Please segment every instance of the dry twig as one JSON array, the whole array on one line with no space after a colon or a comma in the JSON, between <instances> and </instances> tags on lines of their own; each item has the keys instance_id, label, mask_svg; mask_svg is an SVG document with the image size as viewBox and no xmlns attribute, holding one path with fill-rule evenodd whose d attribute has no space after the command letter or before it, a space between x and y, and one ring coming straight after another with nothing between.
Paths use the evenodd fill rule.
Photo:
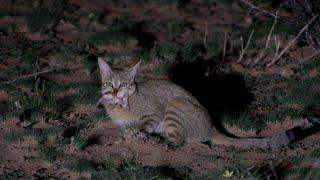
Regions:
<instances>
[{"instance_id":1,"label":"dry twig","mask_svg":"<svg viewBox=\"0 0 320 180\"><path fill-rule=\"evenodd\" d=\"M309 26L318 16L314 16L300 31L289 43L281 52L279 55L274 58L271 62L267 64L267 67L270 67L271 66L279 60L282 56L289 48L298 38Z\"/></svg>"},{"instance_id":2,"label":"dry twig","mask_svg":"<svg viewBox=\"0 0 320 180\"><path fill-rule=\"evenodd\" d=\"M258 11L264 14L272 17L273 18L278 19L278 18L277 14L274 14L258 7L254 5L250 2L246 0L240 0L241 2L249 6L250 6L251 9L254 10Z\"/></svg>"},{"instance_id":3,"label":"dry twig","mask_svg":"<svg viewBox=\"0 0 320 180\"><path fill-rule=\"evenodd\" d=\"M223 53L223 61L225 61L226 50L227 38L227 32L225 32L224 39Z\"/></svg>"},{"instance_id":4,"label":"dry twig","mask_svg":"<svg viewBox=\"0 0 320 180\"><path fill-rule=\"evenodd\" d=\"M275 17L274 22L268 35L268 37L264 48L259 54L257 58L255 59L254 64L256 64L260 61L263 56L265 56L265 53L269 46L269 44L271 37L272 34L275 26L277 22L277 17L276 19ZM276 15L278 14L276 11Z\"/></svg>"},{"instance_id":5,"label":"dry twig","mask_svg":"<svg viewBox=\"0 0 320 180\"><path fill-rule=\"evenodd\" d=\"M203 43L205 48L206 46L207 48L207 41L208 27L208 22L206 21L205 23L204 36Z\"/></svg>"},{"instance_id":6,"label":"dry twig","mask_svg":"<svg viewBox=\"0 0 320 180\"><path fill-rule=\"evenodd\" d=\"M238 63L240 63L241 62L246 51L249 46L250 42L251 42L252 36L254 32L254 28L251 32L246 44L246 45L243 49L243 39L242 37L240 38L241 42L241 50L239 58L237 62Z\"/></svg>"},{"instance_id":7,"label":"dry twig","mask_svg":"<svg viewBox=\"0 0 320 180\"><path fill-rule=\"evenodd\" d=\"M46 70L30 74L24 75L8 81L1 82L1 83L6 84L12 83L18 80L29 78L39 75L49 73L53 71L53 69L49 69L47 70Z\"/></svg>"},{"instance_id":8,"label":"dry twig","mask_svg":"<svg viewBox=\"0 0 320 180\"><path fill-rule=\"evenodd\" d=\"M276 51L273 58L274 59L278 56L280 47L281 45L281 41L279 40L277 35L274 35L274 40Z\"/></svg>"},{"instance_id":9,"label":"dry twig","mask_svg":"<svg viewBox=\"0 0 320 180\"><path fill-rule=\"evenodd\" d=\"M300 64L304 63L304 62L309 60L315 57L320 54L320 50L317 51L311 55L299 61Z\"/></svg>"}]
</instances>

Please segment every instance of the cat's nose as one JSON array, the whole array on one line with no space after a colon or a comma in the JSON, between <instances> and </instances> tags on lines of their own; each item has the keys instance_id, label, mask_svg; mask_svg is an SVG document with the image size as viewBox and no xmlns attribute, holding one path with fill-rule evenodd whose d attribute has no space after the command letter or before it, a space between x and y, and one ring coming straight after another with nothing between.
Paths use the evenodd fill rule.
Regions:
<instances>
[{"instance_id":1,"label":"cat's nose","mask_svg":"<svg viewBox=\"0 0 320 180\"><path fill-rule=\"evenodd\" d=\"M115 96L116 94L117 96L117 94L119 90L120 89L114 88L113 87L112 92Z\"/></svg>"}]
</instances>

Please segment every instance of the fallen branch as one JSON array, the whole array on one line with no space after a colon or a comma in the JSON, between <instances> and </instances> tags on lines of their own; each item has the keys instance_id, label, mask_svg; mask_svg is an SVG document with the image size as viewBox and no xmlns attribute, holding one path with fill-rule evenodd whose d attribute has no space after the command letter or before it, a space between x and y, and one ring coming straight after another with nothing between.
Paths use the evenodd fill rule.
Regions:
<instances>
[{"instance_id":1,"label":"fallen branch","mask_svg":"<svg viewBox=\"0 0 320 180\"><path fill-rule=\"evenodd\" d=\"M300 64L304 63L304 62L309 60L320 54L320 50L317 51L311 55L299 61Z\"/></svg>"},{"instance_id":2,"label":"fallen branch","mask_svg":"<svg viewBox=\"0 0 320 180\"><path fill-rule=\"evenodd\" d=\"M38 72L31 74L24 75L8 81L1 82L1 84L4 83L2 84L7 84L12 83L19 80L24 79L30 78L35 76L48 73L53 71L53 69L49 69L47 70L46 70Z\"/></svg>"},{"instance_id":3,"label":"fallen branch","mask_svg":"<svg viewBox=\"0 0 320 180\"><path fill-rule=\"evenodd\" d=\"M315 16L300 30L300 31L289 43L285 48L285 49L282 50L280 54L269 63L268 62L267 67L270 67L271 66L279 60L282 56L291 46L298 38L312 23L318 16L319 15Z\"/></svg>"},{"instance_id":4,"label":"fallen branch","mask_svg":"<svg viewBox=\"0 0 320 180\"><path fill-rule=\"evenodd\" d=\"M258 11L264 14L272 17L276 19L278 19L278 18L277 14L275 14L260 8L256 6L250 2L246 0L240 0L241 2L249 6L250 6L251 9L254 10Z\"/></svg>"}]
</instances>

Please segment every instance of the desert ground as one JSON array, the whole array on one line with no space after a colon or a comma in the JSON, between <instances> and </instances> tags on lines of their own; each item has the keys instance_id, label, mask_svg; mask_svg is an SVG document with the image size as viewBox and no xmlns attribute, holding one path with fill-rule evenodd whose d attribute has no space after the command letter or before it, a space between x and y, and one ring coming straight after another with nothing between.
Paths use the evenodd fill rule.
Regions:
<instances>
[{"instance_id":1,"label":"desert ground","mask_svg":"<svg viewBox=\"0 0 320 180\"><path fill-rule=\"evenodd\" d=\"M318 10L320 4L311 0L301 4L299 0L281 1L255 0L136 0L103 1L67 0L0 0L0 179L271 179L320 179L320 135L319 131L320 113L320 62L319 56L320 43ZM105 110L97 104L100 97L100 77L97 57L104 57L112 67L123 68L141 59L142 63L137 80L156 78L167 79L181 86L194 95L208 111L219 131L239 137L267 137L292 129L298 136L290 145L278 149L242 148L203 143L189 144L171 149L161 137L119 128L113 124Z\"/></svg>"}]
</instances>

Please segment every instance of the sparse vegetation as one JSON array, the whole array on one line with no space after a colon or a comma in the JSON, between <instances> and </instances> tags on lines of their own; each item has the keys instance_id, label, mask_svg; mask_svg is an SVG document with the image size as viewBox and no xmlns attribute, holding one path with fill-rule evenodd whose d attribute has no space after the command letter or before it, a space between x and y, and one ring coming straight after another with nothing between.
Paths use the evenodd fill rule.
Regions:
<instances>
[{"instance_id":1,"label":"sparse vegetation","mask_svg":"<svg viewBox=\"0 0 320 180\"><path fill-rule=\"evenodd\" d=\"M29 16L27 16L28 27L31 32L38 32L38 31L42 32L46 30L51 29L57 22L59 18L59 16L63 9L64 3L65 5L65 0L55 0L53 1L47 1L50 3L46 5L48 6L44 6L36 8L35 8Z\"/></svg>"},{"instance_id":2,"label":"sparse vegetation","mask_svg":"<svg viewBox=\"0 0 320 180\"><path fill-rule=\"evenodd\" d=\"M1 162L0 179L34 178L39 179L57 178L62 179L76 178L107 179L284 179L288 178L305 179L320 179L319 162L320 155L317 131L307 140L302 139L280 153L270 149L257 149L242 151L235 147L212 146L203 144L189 145L174 149L167 148L165 143L151 144L139 140L130 143L122 139L117 128L111 125L109 115L97 106L97 102L100 97L100 81L97 57L107 57L108 63L120 68L138 60L143 60L141 72L141 76L163 78L173 77L172 70L176 67L191 67L181 81L186 82L185 89L198 91L214 122L226 125L240 128L244 134L252 130L258 134L267 130L274 131L273 126L288 120L295 122L300 119L318 118L320 107L320 62L317 55L305 62L304 58L319 50L319 17L315 18L307 29L297 36L306 23L318 15L319 5L309 0L304 4L294 0L284 2L278 13L289 19L269 19L268 13L277 11L280 2L264 0L250 0L252 4L266 11L267 18L259 14L257 9L249 9L234 0L202 0L196 1L162 0L79 1L50 0L46 1L20 1L4 2L0 9L0 87L0 158ZM297 38L288 51L281 55L281 59L266 67L293 38ZM240 78L232 78L234 70ZM215 103L207 103L208 99L215 99ZM241 63L235 63L241 54ZM288 76L283 70L291 71ZM251 33L251 40L245 48ZM259 63L252 63L259 57ZM51 71L36 74L45 70ZM287 127L281 127L284 132Z\"/></svg>"},{"instance_id":3,"label":"sparse vegetation","mask_svg":"<svg viewBox=\"0 0 320 180\"><path fill-rule=\"evenodd\" d=\"M32 129L23 129L25 130L15 131L6 135L5 140L8 143L13 143L18 141L22 141L28 138L31 138L40 139L42 134L41 131L42 130Z\"/></svg>"},{"instance_id":4,"label":"sparse vegetation","mask_svg":"<svg viewBox=\"0 0 320 180\"><path fill-rule=\"evenodd\" d=\"M92 35L89 40L92 44L97 46L104 45L120 43L120 44L124 45L131 42L132 43L137 43L137 37L134 35L137 30L136 24L132 22L123 20L118 20L111 22L109 25L109 30L105 31L98 32Z\"/></svg>"},{"instance_id":5,"label":"sparse vegetation","mask_svg":"<svg viewBox=\"0 0 320 180\"><path fill-rule=\"evenodd\" d=\"M114 30L110 30L112 31L107 31L99 32L91 36L90 41L93 44L97 46L102 45L115 43L119 43L124 44L130 41L131 40L135 40L134 36L131 35L125 32L121 32Z\"/></svg>"},{"instance_id":6,"label":"sparse vegetation","mask_svg":"<svg viewBox=\"0 0 320 180\"><path fill-rule=\"evenodd\" d=\"M55 160L56 160L56 159L59 154L59 152L56 147L52 146L47 146L43 145L38 148L39 150L40 157L45 160L51 163Z\"/></svg>"},{"instance_id":7,"label":"sparse vegetation","mask_svg":"<svg viewBox=\"0 0 320 180\"><path fill-rule=\"evenodd\" d=\"M89 172L94 170L93 164L94 165L92 161L85 159L72 159L68 165L68 168L73 171L78 172Z\"/></svg>"},{"instance_id":8,"label":"sparse vegetation","mask_svg":"<svg viewBox=\"0 0 320 180\"><path fill-rule=\"evenodd\" d=\"M223 122L231 126L235 126L240 128L244 130L260 130L264 128L266 126L265 122L255 122L250 116L247 112L245 112L238 117L234 117L226 115L222 117L222 122Z\"/></svg>"}]
</instances>

